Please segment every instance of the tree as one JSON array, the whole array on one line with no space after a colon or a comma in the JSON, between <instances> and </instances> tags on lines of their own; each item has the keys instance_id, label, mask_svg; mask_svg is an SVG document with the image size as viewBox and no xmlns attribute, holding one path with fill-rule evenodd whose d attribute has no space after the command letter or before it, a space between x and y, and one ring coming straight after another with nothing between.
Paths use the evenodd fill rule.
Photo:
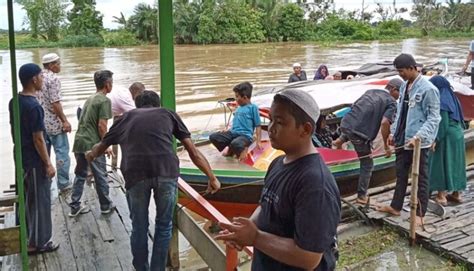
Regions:
<instances>
[{"instance_id":1,"label":"tree","mask_svg":"<svg viewBox=\"0 0 474 271\"><path fill-rule=\"evenodd\" d=\"M27 13L27 22L29 23L31 32L33 38L37 38L40 34L45 40L57 41L60 28L62 23L64 23L66 14L65 10L68 4L63 0L16 0L16 3L21 4Z\"/></svg>"},{"instance_id":2,"label":"tree","mask_svg":"<svg viewBox=\"0 0 474 271\"><path fill-rule=\"evenodd\" d=\"M282 7L279 19L278 20L278 31L284 42L285 41L301 41L306 39L306 30L305 26L304 13L303 9L296 4L287 4Z\"/></svg>"},{"instance_id":3,"label":"tree","mask_svg":"<svg viewBox=\"0 0 474 271\"><path fill-rule=\"evenodd\" d=\"M72 0L74 5L67 17L70 22L69 29L68 29L71 34L78 35L95 35L100 36L100 32L103 28L103 21L102 23L103 16L100 12L96 10L95 6L96 4L95 0Z\"/></svg>"},{"instance_id":4,"label":"tree","mask_svg":"<svg viewBox=\"0 0 474 271\"><path fill-rule=\"evenodd\" d=\"M188 0L181 0L174 3L174 20L175 38L178 43L196 43L198 40L198 29L199 25L200 17L203 12L203 3L200 1L194 1L190 3Z\"/></svg>"},{"instance_id":5,"label":"tree","mask_svg":"<svg viewBox=\"0 0 474 271\"><path fill-rule=\"evenodd\" d=\"M126 28L128 27L126 18L125 17L123 13L121 11L120 13L120 17L113 16L113 20L112 22L119 24L121 28Z\"/></svg>"},{"instance_id":6,"label":"tree","mask_svg":"<svg viewBox=\"0 0 474 271\"><path fill-rule=\"evenodd\" d=\"M416 23L418 25L422 28L423 35L427 35L434 29L439 25L439 20L442 15L441 8L441 4L434 0L413 0L414 5L412 10L411 15L417 18Z\"/></svg>"},{"instance_id":7,"label":"tree","mask_svg":"<svg viewBox=\"0 0 474 271\"><path fill-rule=\"evenodd\" d=\"M139 3L134 9L134 13L129 19L130 27L139 39L149 42L150 41L158 42L158 9L149 5L144 3Z\"/></svg>"}]
</instances>

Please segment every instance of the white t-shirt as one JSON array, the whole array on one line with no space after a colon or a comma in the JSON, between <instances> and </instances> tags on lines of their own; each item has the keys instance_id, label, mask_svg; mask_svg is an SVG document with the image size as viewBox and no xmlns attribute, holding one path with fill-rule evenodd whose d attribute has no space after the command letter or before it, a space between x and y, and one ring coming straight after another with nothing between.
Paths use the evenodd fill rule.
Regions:
<instances>
[{"instance_id":1,"label":"white t-shirt","mask_svg":"<svg viewBox=\"0 0 474 271\"><path fill-rule=\"evenodd\" d=\"M114 117L119 116L126 112L135 108L136 108L135 103L129 90L127 89L119 88L121 89L113 89L107 96L111 101L112 109L112 113Z\"/></svg>"}]
</instances>

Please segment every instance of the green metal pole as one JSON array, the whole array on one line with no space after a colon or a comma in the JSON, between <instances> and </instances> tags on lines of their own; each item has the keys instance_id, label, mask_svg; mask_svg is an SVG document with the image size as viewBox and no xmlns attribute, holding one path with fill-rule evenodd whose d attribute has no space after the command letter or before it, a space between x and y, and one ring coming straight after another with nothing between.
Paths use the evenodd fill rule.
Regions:
<instances>
[{"instance_id":1,"label":"green metal pole","mask_svg":"<svg viewBox=\"0 0 474 271\"><path fill-rule=\"evenodd\" d=\"M176 110L175 93L175 81L174 64L173 35L172 0L159 0L159 36L160 54L161 88L161 95L163 108L164 107L174 111Z\"/></svg>"},{"instance_id":2,"label":"green metal pole","mask_svg":"<svg viewBox=\"0 0 474 271\"><path fill-rule=\"evenodd\" d=\"M174 51L173 45L174 35L172 0L158 0L159 22L159 36L160 58L161 91L161 96L162 106L174 111L176 110L175 91ZM179 268L179 250L178 231L176 215L176 207L174 213L174 220L172 234L172 239L170 240L169 253L169 263L173 269ZM176 138L173 141L173 146L176 152ZM178 199L178 192L176 195L176 203Z\"/></svg>"},{"instance_id":3,"label":"green metal pole","mask_svg":"<svg viewBox=\"0 0 474 271\"><path fill-rule=\"evenodd\" d=\"M28 270L27 238L25 210L25 198L23 176L23 167L21 149L20 123L18 95L17 90L17 85L15 45L14 25L13 8L13 0L8 0L8 6L7 4L8 14L9 39L10 57L11 69L12 91L13 98L14 134L15 165L16 171L16 181L18 196L20 228L20 247L23 271Z\"/></svg>"}]
</instances>

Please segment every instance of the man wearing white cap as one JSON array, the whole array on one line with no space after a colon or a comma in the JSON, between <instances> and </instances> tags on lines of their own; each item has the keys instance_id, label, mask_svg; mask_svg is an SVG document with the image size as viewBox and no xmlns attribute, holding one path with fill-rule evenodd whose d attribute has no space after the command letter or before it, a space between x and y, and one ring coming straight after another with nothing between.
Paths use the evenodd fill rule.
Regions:
<instances>
[{"instance_id":1,"label":"man wearing white cap","mask_svg":"<svg viewBox=\"0 0 474 271\"><path fill-rule=\"evenodd\" d=\"M299 63L294 63L293 65L293 69L294 73L291 74L288 80L288 84L289 83L301 81L306 81L307 79L306 73L303 69L302 71L301 64Z\"/></svg>"},{"instance_id":2,"label":"man wearing white cap","mask_svg":"<svg viewBox=\"0 0 474 271\"><path fill-rule=\"evenodd\" d=\"M57 178L57 186L61 193L71 188L71 184L69 178L70 161L69 152L69 145L67 133L71 131L71 125L64 114L61 102L62 98L61 93L61 84L60 80L56 74L60 72L61 68L60 57L54 53L49 53L43 56L42 61L44 67L43 72L44 80L42 90L37 92L37 97L45 113L44 121L46 132L48 136L48 149L53 146L56 156Z\"/></svg>"}]
</instances>

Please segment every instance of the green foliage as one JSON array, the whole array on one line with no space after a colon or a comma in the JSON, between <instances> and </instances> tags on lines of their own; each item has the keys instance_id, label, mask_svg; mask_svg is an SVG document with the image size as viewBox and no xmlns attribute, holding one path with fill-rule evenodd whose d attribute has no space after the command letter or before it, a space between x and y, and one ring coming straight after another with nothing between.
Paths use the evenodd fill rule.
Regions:
<instances>
[{"instance_id":1,"label":"green foliage","mask_svg":"<svg viewBox=\"0 0 474 271\"><path fill-rule=\"evenodd\" d=\"M95 9L96 4L94 0L72 0L74 6L68 14L68 19L70 23L68 30L70 34L83 36L92 37L99 35L103 28L103 24L102 20L103 16L100 12ZM92 41L92 39L89 40Z\"/></svg>"},{"instance_id":2,"label":"green foliage","mask_svg":"<svg viewBox=\"0 0 474 271\"><path fill-rule=\"evenodd\" d=\"M402 33L402 22L399 20L386 20L388 21L383 21L379 23L376 27L375 32L377 37L381 39L388 38L400 37Z\"/></svg>"},{"instance_id":3,"label":"green foliage","mask_svg":"<svg viewBox=\"0 0 474 271\"><path fill-rule=\"evenodd\" d=\"M296 4L288 4L282 7L278 21L278 34L282 37L283 41L301 41L306 39L307 35L306 27L305 26L304 13L303 9Z\"/></svg>"},{"instance_id":4,"label":"green foliage","mask_svg":"<svg viewBox=\"0 0 474 271\"><path fill-rule=\"evenodd\" d=\"M151 42L158 43L158 9L147 4L141 3L134 8L134 14L128 19L129 27L135 34L137 38L146 42Z\"/></svg>"},{"instance_id":5,"label":"green foliage","mask_svg":"<svg viewBox=\"0 0 474 271\"><path fill-rule=\"evenodd\" d=\"M236 1L230 1L219 4L215 9L205 8L199 19L198 32L197 40L202 43L252 43L265 41L265 33L262 22L263 22L263 14L259 10L253 9L248 5L240 3Z\"/></svg>"},{"instance_id":6,"label":"green foliage","mask_svg":"<svg viewBox=\"0 0 474 271\"><path fill-rule=\"evenodd\" d=\"M125 30L122 29L122 30L110 32L103 32L102 35L104 38L104 45L108 47L128 46L141 44L140 43L136 38L134 34L129 31Z\"/></svg>"},{"instance_id":7,"label":"green foliage","mask_svg":"<svg viewBox=\"0 0 474 271\"><path fill-rule=\"evenodd\" d=\"M104 45L104 39L99 35L70 35L65 37L65 38L58 42L58 46L63 47L99 47Z\"/></svg>"},{"instance_id":8,"label":"green foliage","mask_svg":"<svg viewBox=\"0 0 474 271\"><path fill-rule=\"evenodd\" d=\"M16 3L20 4L27 13L27 21L29 24L31 31L32 37L36 38L40 35L46 40L53 41L57 41L59 37L60 26L65 22L66 13L65 10L68 4L63 0L15 0Z\"/></svg>"},{"instance_id":9,"label":"green foliage","mask_svg":"<svg viewBox=\"0 0 474 271\"><path fill-rule=\"evenodd\" d=\"M351 19L343 19L335 15L329 15L327 19L318 24L314 26L315 32L314 37L319 40L333 41L336 40L370 40L374 39L374 35L372 27L368 23Z\"/></svg>"},{"instance_id":10,"label":"green foliage","mask_svg":"<svg viewBox=\"0 0 474 271\"><path fill-rule=\"evenodd\" d=\"M190 3L186 0L183 0L174 2L174 21L175 39L177 43L198 43L198 32L201 13L202 15L203 6L200 1L194 1Z\"/></svg>"}]
</instances>

